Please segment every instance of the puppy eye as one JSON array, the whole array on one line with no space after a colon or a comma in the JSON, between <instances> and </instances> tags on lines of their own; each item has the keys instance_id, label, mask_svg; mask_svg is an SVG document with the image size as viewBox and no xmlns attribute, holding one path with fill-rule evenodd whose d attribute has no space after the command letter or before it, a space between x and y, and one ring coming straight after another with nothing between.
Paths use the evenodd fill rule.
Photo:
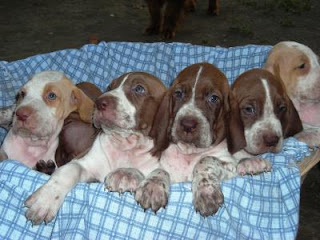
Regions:
<instances>
[{"instance_id":1,"label":"puppy eye","mask_svg":"<svg viewBox=\"0 0 320 240\"><path fill-rule=\"evenodd\" d=\"M24 98L26 94L26 92L25 91L21 91L17 94L16 99L16 101L24 99Z\"/></svg>"},{"instance_id":2,"label":"puppy eye","mask_svg":"<svg viewBox=\"0 0 320 240\"><path fill-rule=\"evenodd\" d=\"M214 95L209 96L207 100L207 101L211 103L215 103L215 102L219 101L219 97L217 95L213 94Z\"/></svg>"},{"instance_id":3,"label":"puppy eye","mask_svg":"<svg viewBox=\"0 0 320 240\"><path fill-rule=\"evenodd\" d=\"M135 93L140 94L144 94L145 92L145 88L143 86L139 85L135 86L134 89Z\"/></svg>"},{"instance_id":4,"label":"puppy eye","mask_svg":"<svg viewBox=\"0 0 320 240\"><path fill-rule=\"evenodd\" d=\"M255 114L256 111L254 107L252 106L247 106L243 108L243 110L246 114L251 115Z\"/></svg>"},{"instance_id":5,"label":"puppy eye","mask_svg":"<svg viewBox=\"0 0 320 240\"><path fill-rule=\"evenodd\" d=\"M49 92L47 96L47 99L51 101L55 100L57 96L55 93L51 92Z\"/></svg>"},{"instance_id":6,"label":"puppy eye","mask_svg":"<svg viewBox=\"0 0 320 240\"><path fill-rule=\"evenodd\" d=\"M288 108L284 105L280 105L278 108L278 112L281 113L285 112L287 109Z\"/></svg>"},{"instance_id":7,"label":"puppy eye","mask_svg":"<svg viewBox=\"0 0 320 240\"><path fill-rule=\"evenodd\" d=\"M297 67L300 69L304 69L305 67L305 63L303 63Z\"/></svg>"},{"instance_id":8,"label":"puppy eye","mask_svg":"<svg viewBox=\"0 0 320 240\"><path fill-rule=\"evenodd\" d=\"M183 94L182 90L178 89L176 91L175 89L174 96L178 99L182 99L183 98Z\"/></svg>"}]
</instances>

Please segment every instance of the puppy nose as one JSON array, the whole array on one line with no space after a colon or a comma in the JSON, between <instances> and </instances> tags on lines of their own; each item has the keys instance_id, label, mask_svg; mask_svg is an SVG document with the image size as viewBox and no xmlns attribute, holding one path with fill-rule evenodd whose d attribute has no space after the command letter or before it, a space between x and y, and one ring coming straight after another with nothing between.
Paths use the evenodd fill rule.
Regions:
<instances>
[{"instance_id":1,"label":"puppy nose","mask_svg":"<svg viewBox=\"0 0 320 240\"><path fill-rule=\"evenodd\" d=\"M104 97L102 98L98 98L95 103L96 103L97 109L100 111L106 110L106 109L110 103L111 102L107 99L109 98Z\"/></svg>"},{"instance_id":2,"label":"puppy nose","mask_svg":"<svg viewBox=\"0 0 320 240\"><path fill-rule=\"evenodd\" d=\"M277 145L279 141L279 137L276 135L272 134L268 134L263 136L263 140L266 146L268 147L272 147L277 146Z\"/></svg>"},{"instance_id":3,"label":"puppy nose","mask_svg":"<svg viewBox=\"0 0 320 240\"><path fill-rule=\"evenodd\" d=\"M16 112L17 119L21 121L25 121L30 117L32 113L32 109L29 107L23 107L19 108Z\"/></svg>"},{"instance_id":4,"label":"puppy nose","mask_svg":"<svg viewBox=\"0 0 320 240\"><path fill-rule=\"evenodd\" d=\"M183 118L180 122L180 123L183 128L185 132L189 133L191 132L197 127L198 123L194 118L186 117L187 118Z\"/></svg>"}]
</instances>

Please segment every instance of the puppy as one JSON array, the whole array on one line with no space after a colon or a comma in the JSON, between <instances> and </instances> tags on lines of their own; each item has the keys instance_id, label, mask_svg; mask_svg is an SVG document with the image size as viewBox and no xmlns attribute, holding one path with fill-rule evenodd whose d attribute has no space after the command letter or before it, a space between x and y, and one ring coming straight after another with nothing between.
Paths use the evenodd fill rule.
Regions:
<instances>
[{"instance_id":1,"label":"puppy","mask_svg":"<svg viewBox=\"0 0 320 240\"><path fill-rule=\"evenodd\" d=\"M302 121L304 130L295 136L302 141L307 143L311 147L320 147L320 68L318 56L308 47L300 43L288 41L277 43L270 52L266 63L265 68L280 78L283 82L286 88L288 94L297 110Z\"/></svg>"},{"instance_id":2,"label":"puppy","mask_svg":"<svg viewBox=\"0 0 320 240\"><path fill-rule=\"evenodd\" d=\"M262 69L252 69L242 74L236 79L231 88L239 107L241 121L243 125L244 133L246 142L245 151L251 154L256 155L268 152L278 152L282 149L284 137L285 138L292 136L302 131L302 124L298 114L292 102L286 92L286 90L281 80L266 70Z\"/></svg>"},{"instance_id":3,"label":"puppy","mask_svg":"<svg viewBox=\"0 0 320 240\"><path fill-rule=\"evenodd\" d=\"M179 23L182 19L186 10L195 11L196 0L146 0L148 7L150 16L151 24L147 27L145 31L147 35L157 34L161 31L165 39L170 39L174 38L178 23ZM207 13L211 15L218 15L219 9L218 0L208 0L208 9ZM164 16L162 21L162 9L165 7Z\"/></svg>"},{"instance_id":4,"label":"puppy","mask_svg":"<svg viewBox=\"0 0 320 240\"><path fill-rule=\"evenodd\" d=\"M234 158L228 150L228 146L232 144L233 151L235 152L243 148L245 143L243 132L238 130L241 126L239 116L232 116L233 124L238 125L233 128L229 128L228 120L231 114L239 114L239 112L230 110L237 107L236 103L230 103L231 93L226 77L220 70L208 63L198 63L190 66L181 71L172 85L165 95L158 110L151 134L155 140L155 146L152 150L154 155L160 156L160 169L154 171L141 182L136 190L135 199L144 209L150 208L154 211L166 206L169 195L169 183L192 181L193 203L196 211L199 211L201 215L208 216L216 213L223 201L223 195L219 185L221 181L238 175L237 170L239 159ZM272 166L266 161L254 158L245 160L240 163L240 168L245 170L247 165L251 166L252 159L257 167L252 174L270 170ZM243 134L238 135L237 131Z\"/></svg>"},{"instance_id":5,"label":"puppy","mask_svg":"<svg viewBox=\"0 0 320 240\"><path fill-rule=\"evenodd\" d=\"M70 113L74 111L78 112L81 119L86 122L91 122L91 113L90 109L93 109L94 102L91 100L66 77L62 73L53 71L46 71L34 75L19 91L13 117L12 127L9 131L1 147L2 156L2 160L9 158L18 160L26 165L30 167L34 167L40 159L45 162L52 161L55 166L55 152L58 145L58 136L62 128L64 120Z\"/></svg>"},{"instance_id":6,"label":"puppy","mask_svg":"<svg viewBox=\"0 0 320 240\"><path fill-rule=\"evenodd\" d=\"M124 75L113 81L109 87L109 91L100 96L96 101L96 108L93 115L93 121L95 126L102 129L87 154L74 160L59 168L54 172L48 182L41 187L26 200L25 205L28 209L26 215L27 219L31 220L35 224L39 224L43 221L47 222L53 219L63 202L65 195L79 182L88 182L95 181L104 182L108 173L117 168L128 167L139 169L139 174L150 174L154 169L158 167L158 159L150 154L153 144L153 140L149 136L155 114L162 97L166 89L162 82L150 74L138 72L132 72Z\"/></svg>"}]
</instances>

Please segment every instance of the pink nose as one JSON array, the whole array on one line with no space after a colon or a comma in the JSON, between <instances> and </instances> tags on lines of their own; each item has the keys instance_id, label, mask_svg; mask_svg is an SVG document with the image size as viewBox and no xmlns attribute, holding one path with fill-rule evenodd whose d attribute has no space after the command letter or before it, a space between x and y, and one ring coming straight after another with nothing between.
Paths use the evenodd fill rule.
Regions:
<instances>
[{"instance_id":1,"label":"pink nose","mask_svg":"<svg viewBox=\"0 0 320 240\"><path fill-rule=\"evenodd\" d=\"M183 128L185 132L189 133L191 132L197 127L198 123L194 118L188 117L183 118L180 122L180 124Z\"/></svg>"},{"instance_id":2,"label":"pink nose","mask_svg":"<svg viewBox=\"0 0 320 240\"><path fill-rule=\"evenodd\" d=\"M16 112L17 119L21 121L26 121L31 115L33 111L32 108L28 107L23 107L19 108Z\"/></svg>"}]
</instances>

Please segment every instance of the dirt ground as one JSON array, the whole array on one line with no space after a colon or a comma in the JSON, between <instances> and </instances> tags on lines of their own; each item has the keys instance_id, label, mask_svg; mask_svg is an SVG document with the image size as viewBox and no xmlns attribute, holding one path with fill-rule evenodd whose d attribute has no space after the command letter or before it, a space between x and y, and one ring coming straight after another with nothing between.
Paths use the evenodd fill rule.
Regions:
<instances>
[{"instance_id":1,"label":"dirt ground","mask_svg":"<svg viewBox=\"0 0 320 240\"><path fill-rule=\"evenodd\" d=\"M143 30L149 23L148 12L143 0L97 0L91 1L83 0L0 0L0 34L2 43L0 47L0 60L11 61L25 58L34 55L69 48L78 48L88 43L91 35L102 41L132 41L147 42L164 41L158 36L143 36ZM178 30L174 41L213 46L221 46L226 47L249 44L263 44L272 45L283 40L294 40L305 44L312 48L316 53L320 53L320 1L316 0L220 0L220 16L206 16L207 1L198 0L196 11L187 15ZM316 166L311 172L302 187L301 197L300 226L298 239L320 239L320 167Z\"/></svg>"}]
</instances>

